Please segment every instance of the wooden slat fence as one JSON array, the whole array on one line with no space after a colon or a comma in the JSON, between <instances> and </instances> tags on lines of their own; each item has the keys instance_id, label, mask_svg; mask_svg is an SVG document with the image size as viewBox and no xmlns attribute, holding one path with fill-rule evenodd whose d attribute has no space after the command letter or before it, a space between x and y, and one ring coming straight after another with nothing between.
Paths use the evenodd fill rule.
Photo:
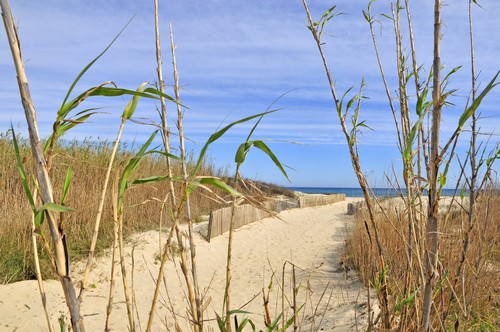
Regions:
<instances>
[{"instance_id":1,"label":"wooden slat fence","mask_svg":"<svg viewBox=\"0 0 500 332\"><path fill-rule=\"evenodd\" d=\"M284 210L302 207L311 207L335 203L336 202L342 201L346 198L344 194L335 194L331 195L308 195L295 199L274 200L266 203L266 204L269 209L278 213ZM217 210L211 211L208 226L207 241L224 233L228 231L231 218L231 206ZM265 218L271 215L267 212L256 208L248 204L237 206L236 211L234 229L236 229L248 224Z\"/></svg>"},{"instance_id":2,"label":"wooden slat fence","mask_svg":"<svg viewBox=\"0 0 500 332\"><path fill-rule=\"evenodd\" d=\"M300 202L300 206L301 208L306 207L312 207L324 205L331 204L345 200L345 194L331 194L327 195L315 194L310 194L308 195L302 196L299 198Z\"/></svg>"},{"instance_id":3,"label":"wooden slat fence","mask_svg":"<svg viewBox=\"0 0 500 332\"><path fill-rule=\"evenodd\" d=\"M210 242L211 239L228 231L231 218L232 207L227 207L215 211L211 211L208 228L207 240ZM247 204L245 205L236 206L235 215L234 230L255 221L268 217L269 213Z\"/></svg>"}]
</instances>

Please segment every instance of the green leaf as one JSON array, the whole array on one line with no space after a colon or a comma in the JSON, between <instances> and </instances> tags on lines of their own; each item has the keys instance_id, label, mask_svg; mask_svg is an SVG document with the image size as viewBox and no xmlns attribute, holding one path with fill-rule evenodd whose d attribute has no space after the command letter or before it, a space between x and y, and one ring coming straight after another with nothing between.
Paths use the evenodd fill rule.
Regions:
<instances>
[{"instance_id":1,"label":"green leaf","mask_svg":"<svg viewBox=\"0 0 500 332\"><path fill-rule=\"evenodd\" d=\"M237 164L241 164L244 162L246 155L248 151L252 145L252 141L248 141L241 144L238 149L235 156L235 161Z\"/></svg>"},{"instance_id":2,"label":"green leaf","mask_svg":"<svg viewBox=\"0 0 500 332\"><path fill-rule=\"evenodd\" d=\"M196 182L200 184L213 186L226 192L232 196L235 197L241 196L241 194L233 188L232 187L228 185L219 178L215 177L210 177L206 176L208 177L202 177L198 178Z\"/></svg>"},{"instance_id":3,"label":"green leaf","mask_svg":"<svg viewBox=\"0 0 500 332\"><path fill-rule=\"evenodd\" d=\"M36 207L33 196L29 187L28 179L22 161L19 148L17 139L12 123L11 124L11 130L13 139L13 143L16 157L17 164L20 175L23 188L30 204L31 208L34 214L36 211Z\"/></svg>"},{"instance_id":4,"label":"green leaf","mask_svg":"<svg viewBox=\"0 0 500 332\"><path fill-rule=\"evenodd\" d=\"M271 324L267 327L266 331L270 332L275 330L277 327L282 316L282 313L280 313Z\"/></svg>"},{"instance_id":5,"label":"green leaf","mask_svg":"<svg viewBox=\"0 0 500 332\"><path fill-rule=\"evenodd\" d=\"M460 196L461 200L463 200L465 196L465 189L462 189L460 192Z\"/></svg>"},{"instance_id":6,"label":"green leaf","mask_svg":"<svg viewBox=\"0 0 500 332\"><path fill-rule=\"evenodd\" d=\"M444 77L443 82L447 81L449 77L460 69L461 69L462 66L458 66L454 68Z\"/></svg>"},{"instance_id":7,"label":"green leaf","mask_svg":"<svg viewBox=\"0 0 500 332\"><path fill-rule=\"evenodd\" d=\"M461 129L468 119L472 116L479 106L484 98L495 86L499 84L500 83L495 83L497 78L500 73L500 71L498 71L491 81L481 93L473 102L464 112L461 116L458 123L458 127Z\"/></svg>"},{"instance_id":8,"label":"green leaf","mask_svg":"<svg viewBox=\"0 0 500 332\"><path fill-rule=\"evenodd\" d=\"M56 140L63 135L69 130L74 127L84 122L93 115L98 113L96 112L92 112L73 120L65 120L61 123L58 125L56 125L55 140ZM48 148L49 148L54 136L53 132L46 141L43 147L43 153L47 153Z\"/></svg>"},{"instance_id":9,"label":"green leaf","mask_svg":"<svg viewBox=\"0 0 500 332\"><path fill-rule=\"evenodd\" d=\"M447 179L445 174L440 174L439 177L440 186L443 187L445 186L446 182Z\"/></svg>"},{"instance_id":10,"label":"green leaf","mask_svg":"<svg viewBox=\"0 0 500 332\"><path fill-rule=\"evenodd\" d=\"M228 125L215 133L211 135L201 150L197 163L192 173L193 176L196 175L200 168L204 157L209 146L211 144L217 140L223 135L232 127L239 124L246 122L255 118L260 117L275 112L276 110L267 111L266 112L247 117L243 119L234 122Z\"/></svg>"},{"instance_id":11,"label":"green leaf","mask_svg":"<svg viewBox=\"0 0 500 332\"><path fill-rule=\"evenodd\" d=\"M133 115L136 109L140 96L134 95L127 105L126 106L122 114L122 118L127 120L131 118ZM142 83L137 89L136 91L141 92L143 91L143 87L148 83Z\"/></svg>"},{"instance_id":12,"label":"green leaf","mask_svg":"<svg viewBox=\"0 0 500 332\"><path fill-rule=\"evenodd\" d=\"M288 320L283 327L277 330L277 332L284 332L292 325L294 321L294 316L296 315L292 315ZM300 312L305 305L305 303L301 305L297 311L297 313Z\"/></svg>"},{"instance_id":13,"label":"green leaf","mask_svg":"<svg viewBox=\"0 0 500 332\"><path fill-rule=\"evenodd\" d=\"M181 158L175 155L168 153L164 151L158 150L150 150L146 153L151 154L157 154L162 155L171 159L178 160L179 160L180 162Z\"/></svg>"},{"instance_id":14,"label":"green leaf","mask_svg":"<svg viewBox=\"0 0 500 332\"><path fill-rule=\"evenodd\" d=\"M386 14L382 14L380 15L392 21L394 21L394 19L390 16Z\"/></svg>"},{"instance_id":15,"label":"green leaf","mask_svg":"<svg viewBox=\"0 0 500 332\"><path fill-rule=\"evenodd\" d=\"M43 224L45 211L49 211L58 212L60 213L73 211L73 209L59 204L53 203L46 203L39 209L35 212L35 226L39 226Z\"/></svg>"},{"instance_id":16,"label":"green leaf","mask_svg":"<svg viewBox=\"0 0 500 332\"><path fill-rule=\"evenodd\" d=\"M364 120L362 121L355 126L358 127L363 127L370 130L374 131L375 130L367 125L366 124L366 120Z\"/></svg>"},{"instance_id":17,"label":"green leaf","mask_svg":"<svg viewBox=\"0 0 500 332\"><path fill-rule=\"evenodd\" d=\"M223 319L215 312L217 324L218 324L219 330L220 332L224 332L226 331L225 320L226 319Z\"/></svg>"},{"instance_id":18,"label":"green leaf","mask_svg":"<svg viewBox=\"0 0 500 332\"><path fill-rule=\"evenodd\" d=\"M42 211L48 210L54 212L58 212L60 213L74 211L74 209L58 204L54 203L46 203L38 210L40 211L44 210Z\"/></svg>"},{"instance_id":19,"label":"green leaf","mask_svg":"<svg viewBox=\"0 0 500 332\"><path fill-rule=\"evenodd\" d=\"M91 108L78 113L77 116L83 114L85 115L80 116L75 119L70 119L64 120L66 119L56 120L53 126L55 129L55 133L53 132L46 141L44 145L44 153L46 153L51 145L52 141L56 140L66 133L70 129L74 127L79 124L84 123L87 119L93 115L99 112L91 112L99 108Z\"/></svg>"},{"instance_id":20,"label":"green leaf","mask_svg":"<svg viewBox=\"0 0 500 332\"><path fill-rule=\"evenodd\" d=\"M408 298L404 299L395 305L394 310L395 313L399 312L404 307L408 305L413 305L414 303L417 291L416 291L411 294L410 294Z\"/></svg>"},{"instance_id":21,"label":"green leaf","mask_svg":"<svg viewBox=\"0 0 500 332\"><path fill-rule=\"evenodd\" d=\"M44 218L44 211L42 210L35 212L34 222L35 226L39 226L43 224Z\"/></svg>"},{"instance_id":22,"label":"green leaf","mask_svg":"<svg viewBox=\"0 0 500 332\"><path fill-rule=\"evenodd\" d=\"M117 205L117 211L123 211L123 201L125 192L129 184L128 180L138 167L139 163L145 154L147 149L155 137L158 131L154 131L148 140L144 144L134 157L130 160L124 169L120 179L118 190Z\"/></svg>"},{"instance_id":23,"label":"green leaf","mask_svg":"<svg viewBox=\"0 0 500 332\"><path fill-rule=\"evenodd\" d=\"M140 178L142 179L137 179L132 182L132 184L143 184L154 183L163 181L167 180L171 180L177 182L181 182L183 181L183 177L179 176L175 176L171 177L167 176L149 176L151 177Z\"/></svg>"},{"instance_id":24,"label":"green leaf","mask_svg":"<svg viewBox=\"0 0 500 332\"><path fill-rule=\"evenodd\" d=\"M362 12L364 17L366 21L370 24L372 23L371 16L369 16L369 14L363 10Z\"/></svg>"},{"instance_id":25,"label":"green leaf","mask_svg":"<svg viewBox=\"0 0 500 332\"><path fill-rule=\"evenodd\" d=\"M253 142L253 145L268 155L277 167L282 173L289 182L291 182L287 174L282 165L275 155L267 145L262 141L258 140Z\"/></svg>"},{"instance_id":26,"label":"green leaf","mask_svg":"<svg viewBox=\"0 0 500 332\"><path fill-rule=\"evenodd\" d=\"M413 143L416 137L417 131L418 129L421 125L424 119L426 112L425 112L420 115L418 120L413 126L405 141L405 144L403 152L403 157L406 162L409 162L411 158Z\"/></svg>"},{"instance_id":27,"label":"green leaf","mask_svg":"<svg viewBox=\"0 0 500 332\"><path fill-rule=\"evenodd\" d=\"M430 102L426 102L428 91L428 87L424 88L422 92L419 96L416 105L416 112L419 117L423 112L425 108L426 104L430 106Z\"/></svg>"},{"instance_id":28,"label":"green leaf","mask_svg":"<svg viewBox=\"0 0 500 332\"><path fill-rule=\"evenodd\" d=\"M252 328L252 331L254 332L256 331L256 327L252 320L248 318L246 318L241 321L239 326L238 327L237 332L242 332L245 326L249 323Z\"/></svg>"},{"instance_id":29,"label":"green leaf","mask_svg":"<svg viewBox=\"0 0 500 332\"><path fill-rule=\"evenodd\" d=\"M144 92L147 93L151 95L155 95L159 97L162 97L171 101L185 108L189 109L188 107L178 102L177 100L166 94L165 93L158 90L155 88L149 87L145 89Z\"/></svg>"},{"instance_id":30,"label":"green leaf","mask_svg":"<svg viewBox=\"0 0 500 332\"><path fill-rule=\"evenodd\" d=\"M62 109L66 102L73 90L76 85L81 78L86 72L99 58L105 54L118 38L127 27L130 23L134 17L132 17L125 25L122 29L115 37L107 47L96 57L89 63L85 66L83 70L79 73L71 85L63 101L63 102L61 107Z\"/></svg>"},{"instance_id":31,"label":"green leaf","mask_svg":"<svg viewBox=\"0 0 500 332\"><path fill-rule=\"evenodd\" d=\"M62 193L61 198L61 204L64 204L64 202L66 198L73 176L73 169L70 167L68 167L66 174L65 181L64 181Z\"/></svg>"},{"instance_id":32,"label":"green leaf","mask_svg":"<svg viewBox=\"0 0 500 332\"><path fill-rule=\"evenodd\" d=\"M358 96L357 95L353 97L348 101L346 108L346 111L350 109L351 108L353 103L357 100L358 100Z\"/></svg>"},{"instance_id":33,"label":"green leaf","mask_svg":"<svg viewBox=\"0 0 500 332\"><path fill-rule=\"evenodd\" d=\"M239 309L232 309L234 310L230 310L229 313L230 315L239 314L245 314L243 315L251 314L251 312Z\"/></svg>"}]
</instances>

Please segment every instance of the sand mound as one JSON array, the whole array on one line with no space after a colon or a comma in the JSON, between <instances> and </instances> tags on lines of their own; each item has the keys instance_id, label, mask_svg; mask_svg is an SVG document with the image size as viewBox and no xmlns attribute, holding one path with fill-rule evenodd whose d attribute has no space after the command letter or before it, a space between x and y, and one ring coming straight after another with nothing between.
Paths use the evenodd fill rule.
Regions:
<instances>
[{"instance_id":1,"label":"sand mound","mask_svg":"<svg viewBox=\"0 0 500 332\"><path fill-rule=\"evenodd\" d=\"M281 283L283 264L288 260L296 265L296 283L300 285L298 296L298 305L305 304L299 312L299 318L308 331L311 325L325 331L351 331L355 325L366 326L366 292L352 271L346 271L340 263L343 252L345 236L352 222L351 216L346 216L347 203L356 199L348 198L345 202L319 207L283 211L280 216L283 220L267 218L236 230L234 236L232 295L232 308L245 310L249 314L239 314L238 318L250 317L260 329L264 327L262 290L269 294L269 309L272 318L277 317L281 309ZM132 248L134 261L133 270L135 297L140 330L145 329L158 268L159 234L156 230L135 235L127 246L128 275L130 280L132 271ZM47 329L36 281L25 281L8 285L0 285L0 330L11 331L43 331ZM225 279L225 268L227 244L227 235L219 236L208 243L198 234L196 240L200 288L205 296L205 326L217 330L214 312L221 313ZM178 256L168 263L165 276L167 291L163 288L153 331L176 330L172 314L174 310L182 330L188 331L187 307L183 277L179 267ZM90 282L91 286L84 300L82 310L87 331L103 331L109 287L111 256L105 255L95 263ZM53 324L57 327L59 317L68 315L59 281L45 281L45 287ZM120 276L116 286L115 304L112 315L112 329L116 331L127 331L127 319ZM285 274L286 316L291 317L291 266L287 264ZM83 264L76 264L73 270L81 272ZM75 272L74 278L77 282L81 277ZM162 240L166 240L166 235L162 233ZM272 279L272 288L267 290ZM197 225L201 230L204 225Z\"/></svg>"}]
</instances>

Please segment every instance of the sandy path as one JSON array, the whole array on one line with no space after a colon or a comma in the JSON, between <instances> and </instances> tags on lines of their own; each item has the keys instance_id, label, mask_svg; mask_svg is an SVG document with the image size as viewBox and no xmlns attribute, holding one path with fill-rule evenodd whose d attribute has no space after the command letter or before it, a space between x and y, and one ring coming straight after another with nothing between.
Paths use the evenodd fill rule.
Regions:
<instances>
[{"instance_id":1,"label":"sandy path","mask_svg":"<svg viewBox=\"0 0 500 332\"><path fill-rule=\"evenodd\" d=\"M272 318L277 317L276 304L280 307L281 299L280 285L283 265L287 259L301 268L296 270L297 282L304 286L299 289L298 304L307 303L298 315L308 330L312 326L318 327L321 320L321 331L350 331L365 323L366 293L352 272L346 273L339 264L345 237L353 218L345 215L347 203L356 199L349 198L345 201L321 207L289 210L279 214L284 221L267 218L235 231L233 259L232 308L239 308L249 302L243 309L249 312L248 316L255 322L258 328L263 328L263 306L262 293L263 283L267 288L272 276L272 270L276 271L270 294L270 309ZM0 331L43 331L47 330L36 281L26 281L8 285L0 285ZM227 235L222 235L208 243L198 235L196 241L200 285L206 294L205 326L216 329L213 312L221 312L224 287ZM156 277L159 265L155 258L159 252L158 232L152 231L136 235L128 246L129 278L131 269L131 248L135 247L134 285L141 331L145 329L153 291L152 275ZM82 309L87 331L103 331L109 287L110 261L109 255L98 259L92 274L91 287L84 301ZM183 330L188 331L187 322L182 317L186 315L188 305L183 294L182 274L177 267L179 258L175 258L175 264L169 262L166 274L169 295ZM46 281L45 285L52 319L57 330L57 319L67 313L60 285L57 281ZM112 316L112 328L116 331L127 331L127 320L120 277L116 287L115 304ZM166 293L163 288L162 298L157 310L154 331L175 330ZM291 302L291 274L288 266L285 278L285 293ZM290 305L286 304L285 311L290 314ZM79 271L80 266L76 266L74 270ZM315 306L319 308L314 316ZM239 315L240 322L244 315Z\"/></svg>"}]
</instances>

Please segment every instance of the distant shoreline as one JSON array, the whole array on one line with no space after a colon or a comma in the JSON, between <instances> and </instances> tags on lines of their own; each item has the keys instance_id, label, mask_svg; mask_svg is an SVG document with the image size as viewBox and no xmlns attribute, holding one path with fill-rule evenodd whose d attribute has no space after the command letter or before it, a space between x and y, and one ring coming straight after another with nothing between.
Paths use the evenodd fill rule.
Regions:
<instances>
[{"instance_id":1,"label":"distant shoreline","mask_svg":"<svg viewBox=\"0 0 500 332\"><path fill-rule=\"evenodd\" d=\"M304 193L309 194L344 194L348 197L363 197L363 194L361 188L337 187L287 187L287 189ZM398 191L392 188L371 188L377 197L394 197L399 195ZM441 195L442 196L451 196L455 193L455 189L443 189ZM457 196L461 192L457 191Z\"/></svg>"}]
</instances>

